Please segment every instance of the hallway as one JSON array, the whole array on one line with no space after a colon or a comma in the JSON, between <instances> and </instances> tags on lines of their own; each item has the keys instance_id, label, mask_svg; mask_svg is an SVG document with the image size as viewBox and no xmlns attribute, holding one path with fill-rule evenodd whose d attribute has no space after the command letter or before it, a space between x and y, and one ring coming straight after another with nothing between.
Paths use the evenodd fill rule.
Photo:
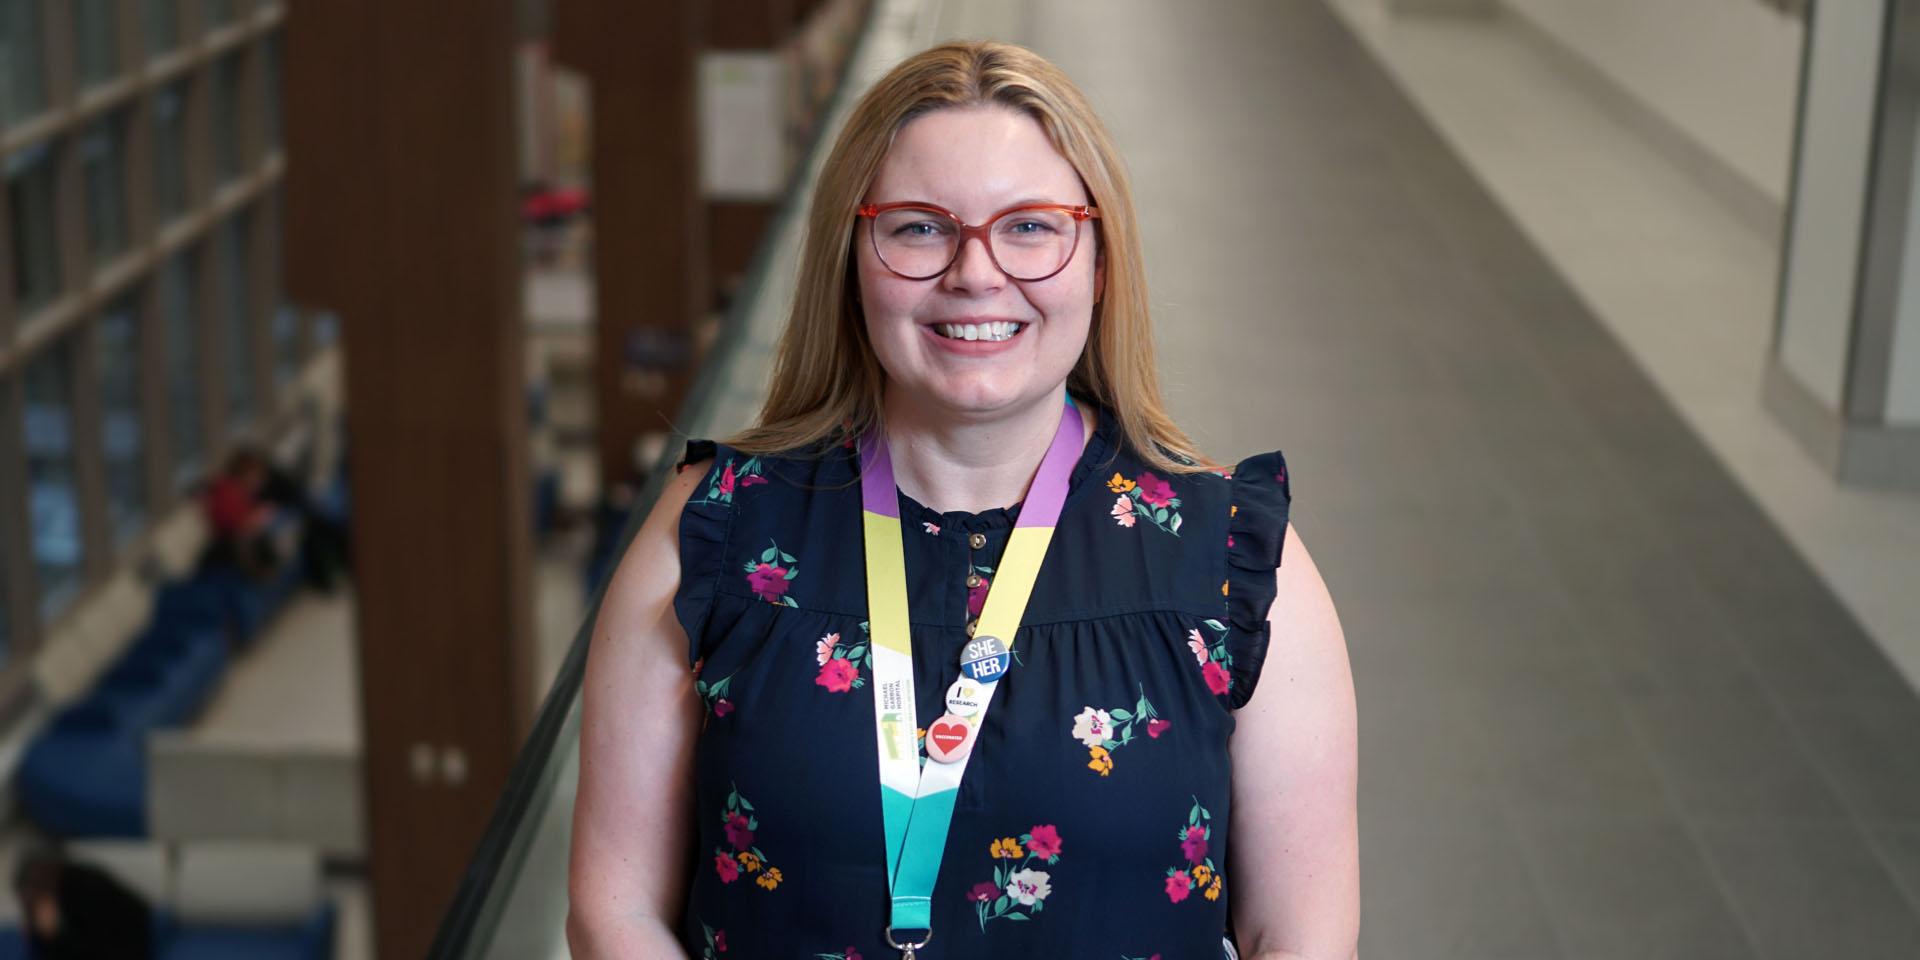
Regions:
<instances>
[{"instance_id":1,"label":"hallway","mask_svg":"<svg viewBox=\"0 0 1920 960\"><path fill-rule=\"evenodd\" d=\"M1363 958L1920 956L1920 703L1881 650L1342 23L1322 3L1039 4L989 28L1055 59L1095 101L1128 156L1141 211L1164 369L1175 414L1218 459L1283 448L1294 478L1294 521L1326 577L1348 633L1360 710ZM1283 636L1268 661L1269 683L1285 660Z\"/></svg>"}]
</instances>

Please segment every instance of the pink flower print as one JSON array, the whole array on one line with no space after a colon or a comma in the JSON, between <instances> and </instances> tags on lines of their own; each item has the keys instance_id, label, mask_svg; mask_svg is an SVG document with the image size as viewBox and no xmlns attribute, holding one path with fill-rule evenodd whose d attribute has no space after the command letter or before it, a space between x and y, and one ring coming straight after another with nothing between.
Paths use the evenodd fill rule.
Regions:
<instances>
[{"instance_id":1,"label":"pink flower print","mask_svg":"<svg viewBox=\"0 0 1920 960\"><path fill-rule=\"evenodd\" d=\"M1208 850L1208 842L1205 826L1194 825L1187 828L1181 844L1182 852L1190 863L1197 863L1206 858Z\"/></svg>"},{"instance_id":2,"label":"pink flower print","mask_svg":"<svg viewBox=\"0 0 1920 960\"><path fill-rule=\"evenodd\" d=\"M1136 520L1134 503L1130 497L1123 494L1116 500L1110 514L1121 527L1132 528L1135 524Z\"/></svg>"},{"instance_id":3,"label":"pink flower print","mask_svg":"<svg viewBox=\"0 0 1920 960\"><path fill-rule=\"evenodd\" d=\"M727 951L726 939L724 929L715 933L715 945L716 951L723 953Z\"/></svg>"},{"instance_id":4,"label":"pink flower print","mask_svg":"<svg viewBox=\"0 0 1920 960\"><path fill-rule=\"evenodd\" d=\"M1229 533L1226 539L1226 544L1228 548L1233 548L1235 544L1234 537Z\"/></svg>"},{"instance_id":5,"label":"pink flower print","mask_svg":"<svg viewBox=\"0 0 1920 960\"><path fill-rule=\"evenodd\" d=\"M754 834L747 817L739 813L733 813L727 819L724 826L724 832L729 844L738 849L746 849L752 846Z\"/></svg>"},{"instance_id":6,"label":"pink flower print","mask_svg":"<svg viewBox=\"0 0 1920 960\"><path fill-rule=\"evenodd\" d=\"M1275 478L1277 482L1286 483L1286 474L1284 469L1282 469L1276 473Z\"/></svg>"},{"instance_id":7,"label":"pink flower print","mask_svg":"<svg viewBox=\"0 0 1920 960\"><path fill-rule=\"evenodd\" d=\"M778 602L788 589L787 570L777 565L762 562L756 564L754 570L747 574L747 580L754 593L764 600L771 602Z\"/></svg>"},{"instance_id":8,"label":"pink flower print","mask_svg":"<svg viewBox=\"0 0 1920 960\"><path fill-rule=\"evenodd\" d=\"M744 474L739 479L739 487L744 488L759 484L763 484L767 482L766 477L753 474Z\"/></svg>"},{"instance_id":9,"label":"pink flower print","mask_svg":"<svg viewBox=\"0 0 1920 960\"><path fill-rule=\"evenodd\" d=\"M1149 737L1156 739L1171 725L1169 721L1158 719L1153 719L1148 721L1147 730Z\"/></svg>"},{"instance_id":10,"label":"pink flower print","mask_svg":"<svg viewBox=\"0 0 1920 960\"><path fill-rule=\"evenodd\" d=\"M729 700L722 698L715 701L713 705L713 713L715 717L723 717L732 712L733 706Z\"/></svg>"},{"instance_id":11,"label":"pink flower print","mask_svg":"<svg viewBox=\"0 0 1920 960\"><path fill-rule=\"evenodd\" d=\"M993 883L983 881L974 885L967 893L968 901L983 903L993 901L999 894L1000 888Z\"/></svg>"},{"instance_id":12,"label":"pink flower print","mask_svg":"<svg viewBox=\"0 0 1920 960\"><path fill-rule=\"evenodd\" d=\"M734 492L736 484L736 477L730 460L724 467L719 483L719 492L724 495L730 495Z\"/></svg>"},{"instance_id":13,"label":"pink flower print","mask_svg":"<svg viewBox=\"0 0 1920 960\"><path fill-rule=\"evenodd\" d=\"M824 665L832 656L834 648L839 642L840 638L838 632L827 634L817 642L816 648L817 664Z\"/></svg>"},{"instance_id":14,"label":"pink flower print","mask_svg":"<svg viewBox=\"0 0 1920 960\"><path fill-rule=\"evenodd\" d=\"M729 884L738 879L740 867L733 857L724 853L716 854L714 863L717 874L723 884Z\"/></svg>"},{"instance_id":15,"label":"pink flower print","mask_svg":"<svg viewBox=\"0 0 1920 960\"><path fill-rule=\"evenodd\" d=\"M1028 851L1032 856L1051 860L1061 853L1062 842L1054 825L1037 825L1031 828L1028 843Z\"/></svg>"},{"instance_id":16,"label":"pink flower print","mask_svg":"<svg viewBox=\"0 0 1920 960\"><path fill-rule=\"evenodd\" d=\"M1224 695L1229 692L1231 679L1228 671L1217 662L1210 661L1203 666L1202 670L1205 681L1210 690L1217 695Z\"/></svg>"},{"instance_id":17,"label":"pink flower print","mask_svg":"<svg viewBox=\"0 0 1920 960\"><path fill-rule=\"evenodd\" d=\"M971 616L977 617L981 612L991 584L987 577L981 576L979 585L968 589L967 608Z\"/></svg>"},{"instance_id":18,"label":"pink flower print","mask_svg":"<svg viewBox=\"0 0 1920 960\"><path fill-rule=\"evenodd\" d=\"M1190 649L1195 655L1197 664L1204 666L1208 659L1208 647L1197 629L1190 629L1188 645Z\"/></svg>"},{"instance_id":19,"label":"pink flower print","mask_svg":"<svg viewBox=\"0 0 1920 960\"><path fill-rule=\"evenodd\" d=\"M1178 903L1184 900L1189 896L1191 888L1191 876L1185 872L1178 872L1167 877L1165 883L1165 892L1171 902Z\"/></svg>"},{"instance_id":20,"label":"pink flower print","mask_svg":"<svg viewBox=\"0 0 1920 960\"><path fill-rule=\"evenodd\" d=\"M858 672L856 666L847 659L830 659L822 664L816 679L816 684L832 692L840 693L849 692Z\"/></svg>"},{"instance_id":21,"label":"pink flower print","mask_svg":"<svg viewBox=\"0 0 1920 960\"><path fill-rule=\"evenodd\" d=\"M1150 472L1145 472L1137 478L1138 489L1141 499L1149 505L1157 507L1166 506L1174 497L1173 489L1167 481Z\"/></svg>"},{"instance_id":22,"label":"pink flower print","mask_svg":"<svg viewBox=\"0 0 1920 960\"><path fill-rule=\"evenodd\" d=\"M851 945L847 947L842 960L863 960L862 955Z\"/></svg>"},{"instance_id":23,"label":"pink flower print","mask_svg":"<svg viewBox=\"0 0 1920 960\"><path fill-rule=\"evenodd\" d=\"M923 522L923 529L929 534L938 536L942 530L939 525L929 522Z\"/></svg>"}]
</instances>

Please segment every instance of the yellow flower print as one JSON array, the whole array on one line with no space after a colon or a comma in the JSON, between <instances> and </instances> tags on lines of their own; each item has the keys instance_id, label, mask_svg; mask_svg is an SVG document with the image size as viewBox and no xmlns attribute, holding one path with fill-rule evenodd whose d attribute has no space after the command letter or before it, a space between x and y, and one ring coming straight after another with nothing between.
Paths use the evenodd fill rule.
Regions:
<instances>
[{"instance_id":1,"label":"yellow flower print","mask_svg":"<svg viewBox=\"0 0 1920 960\"><path fill-rule=\"evenodd\" d=\"M1132 480L1126 478L1119 473L1115 473L1112 479L1108 481L1109 489L1113 492L1123 494L1136 489L1136 483Z\"/></svg>"},{"instance_id":2,"label":"yellow flower print","mask_svg":"<svg viewBox=\"0 0 1920 960\"><path fill-rule=\"evenodd\" d=\"M1229 589L1229 581L1223 581L1222 588L1222 592L1223 596L1228 595Z\"/></svg>"},{"instance_id":3,"label":"yellow flower print","mask_svg":"<svg viewBox=\"0 0 1920 960\"><path fill-rule=\"evenodd\" d=\"M1216 875L1206 889L1204 893L1205 899L1212 901L1217 901L1221 893L1222 886L1220 878Z\"/></svg>"},{"instance_id":4,"label":"yellow flower print","mask_svg":"<svg viewBox=\"0 0 1920 960\"><path fill-rule=\"evenodd\" d=\"M779 885L783 878L781 871L777 868L769 868L754 881L760 886L768 890L773 890Z\"/></svg>"},{"instance_id":5,"label":"yellow flower print","mask_svg":"<svg viewBox=\"0 0 1920 960\"><path fill-rule=\"evenodd\" d=\"M751 852L743 851L737 854L737 859L745 870L750 873L759 871L763 865L760 859Z\"/></svg>"},{"instance_id":6,"label":"yellow flower print","mask_svg":"<svg viewBox=\"0 0 1920 960\"><path fill-rule=\"evenodd\" d=\"M1204 864L1194 866L1192 872L1195 884L1199 886L1203 886L1207 884L1212 877L1212 872L1211 868Z\"/></svg>"},{"instance_id":7,"label":"yellow flower print","mask_svg":"<svg viewBox=\"0 0 1920 960\"><path fill-rule=\"evenodd\" d=\"M1026 855L1016 839L1008 837L995 840L990 844L990 858L1016 860Z\"/></svg>"},{"instance_id":8,"label":"yellow flower print","mask_svg":"<svg viewBox=\"0 0 1920 960\"><path fill-rule=\"evenodd\" d=\"M1237 516L1237 504L1233 505L1230 505L1230 518L1236 516Z\"/></svg>"},{"instance_id":9,"label":"yellow flower print","mask_svg":"<svg viewBox=\"0 0 1920 960\"><path fill-rule=\"evenodd\" d=\"M1103 777L1108 776L1112 770L1114 765L1110 753L1104 746L1092 746L1090 750L1090 760L1087 767L1099 773Z\"/></svg>"}]
</instances>

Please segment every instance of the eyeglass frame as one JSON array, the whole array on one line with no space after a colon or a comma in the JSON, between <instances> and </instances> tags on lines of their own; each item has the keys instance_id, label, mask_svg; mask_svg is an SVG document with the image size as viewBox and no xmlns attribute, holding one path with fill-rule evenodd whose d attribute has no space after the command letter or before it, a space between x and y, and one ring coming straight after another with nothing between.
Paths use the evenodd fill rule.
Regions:
<instances>
[{"instance_id":1,"label":"eyeglass frame","mask_svg":"<svg viewBox=\"0 0 1920 960\"><path fill-rule=\"evenodd\" d=\"M878 248L877 230L869 223L869 241L877 259L888 271L901 278L916 281L930 280L945 275L957 262L961 251L971 239L978 237L995 268L1011 279L1025 283L1045 281L1057 275L1073 261L1081 234L1080 224L1101 217L1098 208L1092 204L1034 203L1017 205L997 212L982 225L967 224L956 214L939 205L921 201L895 201L883 203L864 202L858 205L855 212L857 218L876 220L880 214L897 209L919 209L943 215L957 226L959 238L948 261L939 271L923 276L915 276L901 272L889 264ZM1032 210L1056 210L1068 213L1076 221L1073 245L1059 266L1043 276L1030 278L1017 277L1000 265L991 240L991 228L1001 219L1011 214Z\"/></svg>"}]
</instances>

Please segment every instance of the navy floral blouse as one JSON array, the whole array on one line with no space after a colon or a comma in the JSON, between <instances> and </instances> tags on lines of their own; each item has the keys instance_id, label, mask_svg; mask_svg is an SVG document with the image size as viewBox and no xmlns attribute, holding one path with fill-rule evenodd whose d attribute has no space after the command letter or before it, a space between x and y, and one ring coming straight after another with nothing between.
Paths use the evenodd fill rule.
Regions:
<instances>
[{"instance_id":1,"label":"navy floral blouse","mask_svg":"<svg viewBox=\"0 0 1920 960\"><path fill-rule=\"evenodd\" d=\"M1225 954L1231 863L1229 732L1260 676L1290 499L1285 462L1278 451L1250 457L1228 472L1159 476L1124 445L1104 410L1072 474L1066 504L1014 645L1015 664L1001 684L961 786L936 891L927 957L1217 958ZM675 601L708 717L695 747L696 861L680 935L692 958L897 958L882 940L889 905L877 777L857 458L850 439L805 456L749 456L709 441L691 441L683 464L713 460L681 518L682 580ZM936 512L901 494L920 723L937 716L1018 511L1018 505L974 514Z\"/></svg>"}]
</instances>

